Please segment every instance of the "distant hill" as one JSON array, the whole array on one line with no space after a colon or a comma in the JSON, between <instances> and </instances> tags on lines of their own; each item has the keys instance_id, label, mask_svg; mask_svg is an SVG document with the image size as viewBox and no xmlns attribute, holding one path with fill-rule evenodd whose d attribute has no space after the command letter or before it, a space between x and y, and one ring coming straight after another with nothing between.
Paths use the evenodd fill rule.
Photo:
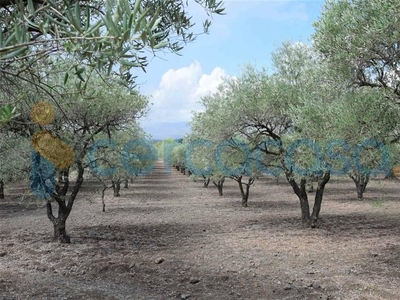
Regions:
<instances>
[{"instance_id":1,"label":"distant hill","mask_svg":"<svg viewBox=\"0 0 400 300\"><path fill-rule=\"evenodd\" d=\"M163 140L168 138L179 139L184 137L190 131L190 127L189 127L187 122L178 122L176 123L159 123L155 125L142 125L143 129L149 134L151 134L153 139L156 140Z\"/></svg>"}]
</instances>

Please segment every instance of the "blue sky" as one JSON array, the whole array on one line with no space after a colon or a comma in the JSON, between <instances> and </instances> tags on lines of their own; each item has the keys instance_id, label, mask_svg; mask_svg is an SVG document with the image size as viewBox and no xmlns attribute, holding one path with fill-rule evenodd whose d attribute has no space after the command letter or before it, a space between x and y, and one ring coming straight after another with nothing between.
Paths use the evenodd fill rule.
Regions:
<instances>
[{"instance_id":1,"label":"blue sky","mask_svg":"<svg viewBox=\"0 0 400 300\"><path fill-rule=\"evenodd\" d=\"M248 63L271 70L271 54L275 48L280 46L283 40L300 41L310 44L310 37L314 30L312 25L319 17L324 4L323 0L305 1L273 1L267 0L251 1L225 0L226 15L213 17L213 22L208 35L202 35L193 43L188 45L181 51L182 57L171 53L162 54L152 59L145 73L137 73L138 77L137 81L141 92L150 97L151 109L147 117L141 120L142 127L156 139L164 139L170 137L183 137L190 129L186 124L191 118L191 111L198 111L203 109L198 103L202 96L215 91L223 76L234 76L239 74L241 66ZM204 20L205 13L200 6L190 0L190 10L194 20Z\"/></svg>"}]
</instances>

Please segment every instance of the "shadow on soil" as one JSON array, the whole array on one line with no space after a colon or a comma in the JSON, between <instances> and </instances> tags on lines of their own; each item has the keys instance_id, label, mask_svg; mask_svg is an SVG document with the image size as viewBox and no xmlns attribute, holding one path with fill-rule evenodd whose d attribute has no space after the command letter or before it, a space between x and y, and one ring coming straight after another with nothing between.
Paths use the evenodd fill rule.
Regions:
<instances>
[{"instance_id":1,"label":"shadow on soil","mask_svg":"<svg viewBox=\"0 0 400 300\"><path fill-rule=\"evenodd\" d=\"M80 227L75 227L71 232L71 238L74 244L85 244L86 251L102 254L107 254L118 255L118 253L142 253L146 255L161 255L171 251L182 251L181 247L189 247L200 244L206 237L206 231L199 228L198 224L188 224L184 225L172 224L144 225L128 225L120 226L116 225L104 226Z\"/></svg>"},{"instance_id":2,"label":"shadow on soil","mask_svg":"<svg viewBox=\"0 0 400 300\"><path fill-rule=\"evenodd\" d=\"M329 236L334 239L351 238L368 238L388 236L396 236L400 235L400 218L388 217L383 214L371 213L353 213L348 215L337 215L323 214L321 215L316 228L306 228L302 226L300 217L292 217L285 215L270 214L271 216L258 218L253 220L243 221L239 227L250 228L254 227L254 229L263 231L273 229L278 232L294 234L296 231L308 235L316 236L320 235L325 236Z\"/></svg>"}]
</instances>

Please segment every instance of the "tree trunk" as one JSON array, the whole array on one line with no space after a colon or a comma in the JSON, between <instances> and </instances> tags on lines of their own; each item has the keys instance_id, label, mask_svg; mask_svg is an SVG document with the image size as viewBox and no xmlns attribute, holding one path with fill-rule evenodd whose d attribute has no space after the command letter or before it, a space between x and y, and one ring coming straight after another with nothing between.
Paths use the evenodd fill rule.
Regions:
<instances>
[{"instance_id":1,"label":"tree trunk","mask_svg":"<svg viewBox=\"0 0 400 300\"><path fill-rule=\"evenodd\" d=\"M58 175L57 178L57 184L61 185L64 181L63 178L63 172L60 170L57 175Z\"/></svg>"},{"instance_id":2,"label":"tree trunk","mask_svg":"<svg viewBox=\"0 0 400 300\"><path fill-rule=\"evenodd\" d=\"M59 205L58 208L58 216L56 217L53 215L51 202L47 201L47 213L48 217L53 224L54 230L54 239L55 241L59 241L61 243L70 243L70 238L66 231L66 221L69 215L70 211L70 209L66 206L64 200L60 199L59 197L57 201Z\"/></svg>"},{"instance_id":3,"label":"tree trunk","mask_svg":"<svg viewBox=\"0 0 400 300\"><path fill-rule=\"evenodd\" d=\"M57 217L54 216L52 210L52 203L48 200L46 204L47 210L47 215L49 219L52 223L54 228L54 239L62 243L70 243L70 238L66 231L66 221L72 209L75 200L84 180L83 176L84 172L84 167L82 161L82 157L76 159L76 163L78 171L77 177L71 193L69 197L65 197L68 191L69 185L69 176L67 176L63 187L58 187L58 189L51 195L58 205L58 213ZM67 169L65 174L69 174L69 169Z\"/></svg>"},{"instance_id":4,"label":"tree trunk","mask_svg":"<svg viewBox=\"0 0 400 300\"><path fill-rule=\"evenodd\" d=\"M4 199L5 198L4 195L4 181L2 180L0 180L0 199Z\"/></svg>"},{"instance_id":5,"label":"tree trunk","mask_svg":"<svg viewBox=\"0 0 400 300\"><path fill-rule=\"evenodd\" d=\"M244 195L242 195L242 206L244 207L248 207L248 201L249 195L250 185L248 184L246 184L246 190Z\"/></svg>"},{"instance_id":6,"label":"tree trunk","mask_svg":"<svg viewBox=\"0 0 400 300\"><path fill-rule=\"evenodd\" d=\"M356 186L357 193L357 197L360 199L363 199L363 195L366 189L367 185L369 181L369 175L367 174L360 174L358 173L354 175L353 174L349 174L349 176L354 182Z\"/></svg>"},{"instance_id":7,"label":"tree trunk","mask_svg":"<svg viewBox=\"0 0 400 300\"><path fill-rule=\"evenodd\" d=\"M223 196L223 184L219 184L218 187L219 196Z\"/></svg>"},{"instance_id":8,"label":"tree trunk","mask_svg":"<svg viewBox=\"0 0 400 300\"><path fill-rule=\"evenodd\" d=\"M120 188L121 182L119 178L118 180L114 181L112 181L113 187L114 197L120 197Z\"/></svg>"},{"instance_id":9,"label":"tree trunk","mask_svg":"<svg viewBox=\"0 0 400 300\"><path fill-rule=\"evenodd\" d=\"M242 203L241 201L242 207L248 207L248 202L247 204L248 198L243 188L242 181L242 176L238 176L236 179L236 177L232 178L237 181L239 185L240 190L242 198Z\"/></svg>"},{"instance_id":10,"label":"tree trunk","mask_svg":"<svg viewBox=\"0 0 400 300\"><path fill-rule=\"evenodd\" d=\"M207 188L210 182L210 178L208 177L204 177L203 175L204 181L204 187Z\"/></svg>"},{"instance_id":11,"label":"tree trunk","mask_svg":"<svg viewBox=\"0 0 400 300\"><path fill-rule=\"evenodd\" d=\"M219 196L223 196L223 186L225 178L223 177L221 178L216 182L214 180L213 183L217 188L219 193Z\"/></svg>"},{"instance_id":12,"label":"tree trunk","mask_svg":"<svg viewBox=\"0 0 400 300\"><path fill-rule=\"evenodd\" d=\"M315 198L312 215L311 216L311 227L315 229L316 225L319 215L321 208L324 190L326 184L330 179L330 173L326 173L325 172L321 179L318 180L318 184L316 193Z\"/></svg>"},{"instance_id":13,"label":"tree trunk","mask_svg":"<svg viewBox=\"0 0 400 300\"><path fill-rule=\"evenodd\" d=\"M107 188L106 184L103 182L102 198L102 212L105 212L105 206L106 208L105 201L105 191Z\"/></svg>"},{"instance_id":14,"label":"tree trunk","mask_svg":"<svg viewBox=\"0 0 400 300\"><path fill-rule=\"evenodd\" d=\"M128 184L129 184L128 178L125 178L124 184L124 188L128 188Z\"/></svg>"},{"instance_id":15,"label":"tree trunk","mask_svg":"<svg viewBox=\"0 0 400 300\"><path fill-rule=\"evenodd\" d=\"M299 199L301 211L301 216L303 225L308 227L309 226L311 222L310 211L307 193L306 192L306 179L302 178L300 182L300 188L299 186L296 182L294 178L292 173L285 173L287 179L293 190L298 197Z\"/></svg>"},{"instance_id":16,"label":"tree trunk","mask_svg":"<svg viewBox=\"0 0 400 300\"><path fill-rule=\"evenodd\" d=\"M62 217L61 219L59 216L58 221L59 222L53 223L54 229L54 239L55 241L59 241L61 243L70 243L71 241L69 236L66 231L66 217Z\"/></svg>"},{"instance_id":17,"label":"tree trunk","mask_svg":"<svg viewBox=\"0 0 400 300\"><path fill-rule=\"evenodd\" d=\"M307 194L302 194L300 197L299 196L301 212L302 222L304 226L309 226L311 222L310 215L310 211L308 199Z\"/></svg>"},{"instance_id":18,"label":"tree trunk","mask_svg":"<svg viewBox=\"0 0 400 300\"><path fill-rule=\"evenodd\" d=\"M248 207L248 202L250 186L254 183L254 178L250 177L247 183L243 183L242 180L242 176L237 176L239 177L234 177L232 178L238 182L242 198L242 207ZM244 185L245 187L245 188L243 187Z\"/></svg>"},{"instance_id":19,"label":"tree trunk","mask_svg":"<svg viewBox=\"0 0 400 300\"><path fill-rule=\"evenodd\" d=\"M64 169L66 170L58 170L57 175L57 182L55 188L56 193L60 196L64 196L67 194L69 187L69 169Z\"/></svg>"}]
</instances>

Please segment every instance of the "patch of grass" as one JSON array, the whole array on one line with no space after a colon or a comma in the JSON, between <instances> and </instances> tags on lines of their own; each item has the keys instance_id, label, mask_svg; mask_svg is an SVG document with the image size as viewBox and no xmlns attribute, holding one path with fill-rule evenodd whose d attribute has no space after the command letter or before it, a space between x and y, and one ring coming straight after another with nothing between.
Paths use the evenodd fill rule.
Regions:
<instances>
[{"instance_id":1,"label":"patch of grass","mask_svg":"<svg viewBox=\"0 0 400 300\"><path fill-rule=\"evenodd\" d=\"M382 196L377 199L373 201L372 201L371 205L374 207L378 208L379 207L383 207L384 203L386 202L386 198L383 196Z\"/></svg>"},{"instance_id":2,"label":"patch of grass","mask_svg":"<svg viewBox=\"0 0 400 300\"><path fill-rule=\"evenodd\" d=\"M384 190L384 187L382 182L381 179L378 183L379 191L380 189L381 194L379 198L373 201L372 201L371 205L374 207L378 208L379 207L383 207L386 201L386 200L388 193L388 192Z\"/></svg>"},{"instance_id":3,"label":"patch of grass","mask_svg":"<svg viewBox=\"0 0 400 300\"><path fill-rule=\"evenodd\" d=\"M189 176L190 181L195 182L197 182L198 179L200 179L200 177L198 177L192 174L192 175Z\"/></svg>"}]
</instances>

